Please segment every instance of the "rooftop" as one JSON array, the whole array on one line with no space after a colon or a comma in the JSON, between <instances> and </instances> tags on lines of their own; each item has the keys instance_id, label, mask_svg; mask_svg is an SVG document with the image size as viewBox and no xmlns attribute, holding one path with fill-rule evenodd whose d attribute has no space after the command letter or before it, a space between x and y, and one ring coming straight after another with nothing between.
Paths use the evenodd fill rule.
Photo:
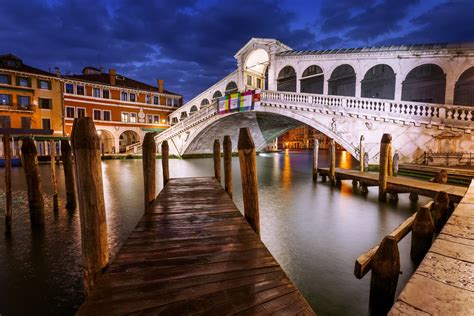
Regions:
<instances>
[{"instance_id":1,"label":"rooftop","mask_svg":"<svg viewBox=\"0 0 474 316\"><path fill-rule=\"evenodd\" d=\"M0 55L0 69L5 69L27 73L39 75L44 76L55 77L55 75L37 68L32 67L24 64L22 60L18 57L12 54L6 54L4 55Z\"/></svg>"}]
</instances>

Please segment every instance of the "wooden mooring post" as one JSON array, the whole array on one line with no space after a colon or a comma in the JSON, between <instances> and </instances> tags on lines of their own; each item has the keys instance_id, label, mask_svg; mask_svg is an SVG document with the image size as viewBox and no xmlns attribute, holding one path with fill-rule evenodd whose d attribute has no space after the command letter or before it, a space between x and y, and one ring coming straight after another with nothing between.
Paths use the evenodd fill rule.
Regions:
<instances>
[{"instance_id":1,"label":"wooden mooring post","mask_svg":"<svg viewBox=\"0 0 474 316\"><path fill-rule=\"evenodd\" d=\"M450 216L449 208L450 204L450 200L448 195L445 191L441 191L437 193L432 206L431 212L434 224L435 232L436 235L440 233L442 229L448 220Z\"/></svg>"},{"instance_id":2,"label":"wooden mooring post","mask_svg":"<svg viewBox=\"0 0 474 316\"><path fill-rule=\"evenodd\" d=\"M12 152L11 148L10 135L4 133L3 138L4 155L5 163L5 232L7 235L11 233L12 211L12 199L11 176L11 162Z\"/></svg>"},{"instance_id":3,"label":"wooden mooring post","mask_svg":"<svg viewBox=\"0 0 474 316\"><path fill-rule=\"evenodd\" d=\"M220 182L221 182L221 159L220 144L219 139L215 139L213 145L213 151L214 171L214 175L216 179Z\"/></svg>"},{"instance_id":4,"label":"wooden mooring post","mask_svg":"<svg viewBox=\"0 0 474 316\"><path fill-rule=\"evenodd\" d=\"M149 208L151 204L152 204L156 197L156 146L155 139L156 133L150 132L145 135L144 140L142 146L142 160L143 168L144 190L144 199L145 213Z\"/></svg>"},{"instance_id":5,"label":"wooden mooring post","mask_svg":"<svg viewBox=\"0 0 474 316\"><path fill-rule=\"evenodd\" d=\"M232 143L231 138L229 135L225 135L224 138L223 144L224 166L224 175L225 191L230 195L228 196L232 197Z\"/></svg>"},{"instance_id":6,"label":"wooden mooring post","mask_svg":"<svg viewBox=\"0 0 474 316\"><path fill-rule=\"evenodd\" d=\"M255 145L251 136L249 128L240 128L239 134L238 145L239 158L241 175L242 188L244 207L244 213L245 217L256 233L260 236L259 206L258 199L258 186L256 168L256 152Z\"/></svg>"},{"instance_id":7,"label":"wooden mooring post","mask_svg":"<svg viewBox=\"0 0 474 316\"><path fill-rule=\"evenodd\" d=\"M314 142L312 160L312 173L313 181L316 181L318 172L317 170L318 168L318 162L319 144L319 140L316 138L314 138Z\"/></svg>"},{"instance_id":8,"label":"wooden mooring post","mask_svg":"<svg viewBox=\"0 0 474 316\"><path fill-rule=\"evenodd\" d=\"M412 229L412 235L410 257L416 264L420 263L430 248L432 243L435 229L432 217L431 216L431 211L429 207L421 206L417 212L415 217Z\"/></svg>"},{"instance_id":9,"label":"wooden mooring post","mask_svg":"<svg viewBox=\"0 0 474 316\"><path fill-rule=\"evenodd\" d=\"M329 179L332 186L336 185L335 184L336 179L335 178L335 171L336 157L335 153L336 147L334 139L331 139L329 145Z\"/></svg>"},{"instance_id":10,"label":"wooden mooring post","mask_svg":"<svg viewBox=\"0 0 474 316\"><path fill-rule=\"evenodd\" d=\"M76 208L76 204L75 181L75 177L73 169L73 162L72 151L71 146L68 140L61 140L61 153L63 165L65 182L66 194L66 209L69 211L74 211Z\"/></svg>"},{"instance_id":11,"label":"wooden mooring post","mask_svg":"<svg viewBox=\"0 0 474 316\"><path fill-rule=\"evenodd\" d=\"M386 201L387 185L388 167L389 161L388 157L390 153L391 141L391 134L383 134L380 147L379 162L379 201Z\"/></svg>"},{"instance_id":12,"label":"wooden mooring post","mask_svg":"<svg viewBox=\"0 0 474 316\"><path fill-rule=\"evenodd\" d=\"M361 135L360 139L359 154L359 168L361 172L362 172L366 171L364 167L365 167L365 146L365 139L364 135Z\"/></svg>"},{"instance_id":13,"label":"wooden mooring post","mask_svg":"<svg viewBox=\"0 0 474 316\"><path fill-rule=\"evenodd\" d=\"M50 140L50 146L51 178L51 185L53 196L53 208L54 212L59 212L58 195L57 183L56 168L56 149L55 142L54 140Z\"/></svg>"},{"instance_id":14,"label":"wooden mooring post","mask_svg":"<svg viewBox=\"0 0 474 316\"><path fill-rule=\"evenodd\" d=\"M169 167L169 146L167 140L163 140L161 147L162 157L162 162L163 182L163 187L165 187L168 182L170 178Z\"/></svg>"},{"instance_id":15,"label":"wooden mooring post","mask_svg":"<svg viewBox=\"0 0 474 316\"><path fill-rule=\"evenodd\" d=\"M82 248L84 265L83 273L84 279L85 294L88 295L94 287L97 279L107 266L109 262L107 240L107 229L102 177L100 145L100 139L96 132L94 124L91 118L84 117L75 120L73 132L71 138L73 143L75 170L76 174L78 199L80 215Z\"/></svg>"},{"instance_id":16,"label":"wooden mooring post","mask_svg":"<svg viewBox=\"0 0 474 316\"><path fill-rule=\"evenodd\" d=\"M27 184L29 208L31 225L34 227L40 227L44 226L44 202L41 187L41 180L39 172L36 146L32 138L29 137L24 139L21 150L22 154L22 161L24 168Z\"/></svg>"}]
</instances>

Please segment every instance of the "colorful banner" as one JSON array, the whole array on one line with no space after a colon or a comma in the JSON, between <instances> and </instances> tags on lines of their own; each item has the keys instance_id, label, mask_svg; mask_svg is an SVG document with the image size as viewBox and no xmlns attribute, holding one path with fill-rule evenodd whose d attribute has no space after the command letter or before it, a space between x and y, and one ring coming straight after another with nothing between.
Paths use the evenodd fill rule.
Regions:
<instances>
[{"instance_id":1,"label":"colorful banner","mask_svg":"<svg viewBox=\"0 0 474 316\"><path fill-rule=\"evenodd\" d=\"M235 112L242 112L254 110L260 108L260 90L254 91L249 90L241 94L239 93L228 95L218 98L218 114L225 114Z\"/></svg>"}]
</instances>

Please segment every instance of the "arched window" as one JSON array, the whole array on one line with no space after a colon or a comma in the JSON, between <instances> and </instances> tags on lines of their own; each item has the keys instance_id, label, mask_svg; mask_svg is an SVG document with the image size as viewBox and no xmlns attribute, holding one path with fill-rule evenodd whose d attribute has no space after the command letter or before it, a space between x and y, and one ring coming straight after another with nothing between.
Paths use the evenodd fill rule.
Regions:
<instances>
[{"instance_id":1,"label":"arched window","mask_svg":"<svg viewBox=\"0 0 474 316\"><path fill-rule=\"evenodd\" d=\"M459 79L456 83L454 93L454 104L459 105L474 105L474 67L472 67L463 72Z\"/></svg>"},{"instance_id":2,"label":"arched window","mask_svg":"<svg viewBox=\"0 0 474 316\"><path fill-rule=\"evenodd\" d=\"M277 80L277 90L280 91L292 92L296 92L296 73L293 67L289 66L286 66L279 72Z\"/></svg>"},{"instance_id":3,"label":"arched window","mask_svg":"<svg viewBox=\"0 0 474 316\"><path fill-rule=\"evenodd\" d=\"M367 98L389 99L393 100L395 93L395 74L393 70L390 66L383 64L379 64L369 69L361 82L361 96Z\"/></svg>"},{"instance_id":4,"label":"arched window","mask_svg":"<svg viewBox=\"0 0 474 316\"><path fill-rule=\"evenodd\" d=\"M204 106L209 105L209 100L207 99L203 99L201 102L201 107Z\"/></svg>"},{"instance_id":5,"label":"arched window","mask_svg":"<svg viewBox=\"0 0 474 316\"><path fill-rule=\"evenodd\" d=\"M182 120L188 117L187 112L183 111L184 112L181 112L180 116L180 120Z\"/></svg>"},{"instance_id":6,"label":"arched window","mask_svg":"<svg viewBox=\"0 0 474 316\"><path fill-rule=\"evenodd\" d=\"M226 85L225 92L225 94L231 94L236 93L238 92L238 88L236 83L233 80Z\"/></svg>"},{"instance_id":7,"label":"arched window","mask_svg":"<svg viewBox=\"0 0 474 316\"><path fill-rule=\"evenodd\" d=\"M192 105L194 106L191 106L190 110L190 114L192 114L197 111L198 111L198 109L196 105Z\"/></svg>"},{"instance_id":8,"label":"arched window","mask_svg":"<svg viewBox=\"0 0 474 316\"><path fill-rule=\"evenodd\" d=\"M174 124L178 123L178 118L177 117L173 117L172 120L172 124Z\"/></svg>"},{"instance_id":9,"label":"arched window","mask_svg":"<svg viewBox=\"0 0 474 316\"><path fill-rule=\"evenodd\" d=\"M402 101L408 101L434 103L444 104L445 100L446 76L441 68L434 64L426 64L417 67L411 70L406 77L402 87Z\"/></svg>"},{"instance_id":10,"label":"arched window","mask_svg":"<svg viewBox=\"0 0 474 316\"><path fill-rule=\"evenodd\" d=\"M214 99L222 97L222 93L220 91L216 91L213 95L212 98Z\"/></svg>"},{"instance_id":11,"label":"arched window","mask_svg":"<svg viewBox=\"0 0 474 316\"><path fill-rule=\"evenodd\" d=\"M355 96L356 75L354 69L349 65L345 64L337 67L335 69L332 73L330 79L328 80L329 86L329 90L328 95L351 96Z\"/></svg>"},{"instance_id":12,"label":"arched window","mask_svg":"<svg viewBox=\"0 0 474 316\"><path fill-rule=\"evenodd\" d=\"M307 68L303 73L301 81L301 85L300 92L304 93L308 93L323 94L324 78L323 72L321 68L316 65L312 65Z\"/></svg>"}]
</instances>

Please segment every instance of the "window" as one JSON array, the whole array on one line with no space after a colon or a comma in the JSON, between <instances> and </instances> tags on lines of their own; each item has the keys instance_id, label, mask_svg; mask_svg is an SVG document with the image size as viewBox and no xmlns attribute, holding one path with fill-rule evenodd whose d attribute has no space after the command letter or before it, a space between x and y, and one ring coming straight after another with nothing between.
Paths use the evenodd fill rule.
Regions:
<instances>
[{"instance_id":1,"label":"window","mask_svg":"<svg viewBox=\"0 0 474 316\"><path fill-rule=\"evenodd\" d=\"M109 99L110 97L110 93L108 89L103 89L102 93L102 97L106 99Z\"/></svg>"},{"instance_id":2,"label":"window","mask_svg":"<svg viewBox=\"0 0 474 316\"><path fill-rule=\"evenodd\" d=\"M158 115L154 115L153 118L153 123L155 124L159 124L160 122L160 116Z\"/></svg>"},{"instance_id":3,"label":"window","mask_svg":"<svg viewBox=\"0 0 474 316\"><path fill-rule=\"evenodd\" d=\"M76 86L77 92L77 94L80 95L85 95L85 93L84 86L80 85L78 85Z\"/></svg>"},{"instance_id":4,"label":"window","mask_svg":"<svg viewBox=\"0 0 474 316\"><path fill-rule=\"evenodd\" d=\"M69 118L74 118L75 116L75 111L74 107L71 107L67 106L66 109L66 117Z\"/></svg>"},{"instance_id":5,"label":"window","mask_svg":"<svg viewBox=\"0 0 474 316\"><path fill-rule=\"evenodd\" d=\"M10 75L4 74L0 74L0 84L11 84L11 79Z\"/></svg>"},{"instance_id":6,"label":"window","mask_svg":"<svg viewBox=\"0 0 474 316\"><path fill-rule=\"evenodd\" d=\"M27 87L31 87L31 83L30 78L27 77L17 76L17 84L18 86Z\"/></svg>"},{"instance_id":7,"label":"window","mask_svg":"<svg viewBox=\"0 0 474 316\"><path fill-rule=\"evenodd\" d=\"M0 116L0 128L11 128L11 120L10 116Z\"/></svg>"},{"instance_id":8,"label":"window","mask_svg":"<svg viewBox=\"0 0 474 316\"><path fill-rule=\"evenodd\" d=\"M160 104L159 103L159 97L158 96L154 96L153 101L155 102L152 102L156 105Z\"/></svg>"},{"instance_id":9,"label":"window","mask_svg":"<svg viewBox=\"0 0 474 316\"><path fill-rule=\"evenodd\" d=\"M79 118L86 117L86 109L84 108L77 108L77 117Z\"/></svg>"},{"instance_id":10,"label":"window","mask_svg":"<svg viewBox=\"0 0 474 316\"><path fill-rule=\"evenodd\" d=\"M30 129L31 127L31 118L29 117L21 117L21 128L24 129Z\"/></svg>"},{"instance_id":11,"label":"window","mask_svg":"<svg viewBox=\"0 0 474 316\"><path fill-rule=\"evenodd\" d=\"M122 112L121 115L121 121L124 122L129 122L129 113L127 112Z\"/></svg>"},{"instance_id":12,"label":"window","mask_svg":"<svg viewBox=\"0 0 474 316\"><path fill-rule=\"evenodd\" d=\"M137 114L135 113L130 113L130 122L132 123L136 123L137 121Z\"/></svg>"},{"instance_id":13,"label":"window","mask_svg":"<svg viewBox=\"0 0 474 316\"><path fill-rule=\"evenodd\" d=\"M18 105L20 108L21 109L29 110L30 108L30 97L28 96L17 96L18 100Z\"/></svg>"},{"instance_id":14,"label":"window","mask_svg":"<svg viewBox=\"0 0 474 316\"><path fill-rule=\"evenodd\" d=\"M65 89L66 93L73 94L74 92L74 85L69 83L68 82L65 86Z\"/></svg>"},{"instance_id":15,"label":"window","mask_svg":"<svg viewBox=\"0 0 474 316\"><path fill-rule=\"evenodd\" d=\"M167 106L176 106L176 108L179 104L179 100L175 98L167 98Z\"/></svg>"},{"instance_id":16,"label":"window","mask_svg":"<svg viewBox=\"0 0 474 316\"><path fill-rule=\"evenodd\" d=\"M131 102L135 102L136 100L136 95L134 93L130 93L130 100Z\"/></svg>"},{"instance_id":17,"label":"window","mask_svg":"<svg viewBox=\"0 0 474 316\"><path fill-rule=\"evenodd\" d=\"M94 109L93 112L93 119L96 120L101 120L101 110L98 110Z\"/></svg>"},{"instance_id":18,"label":"window","mask_svg":"<svg viewBox=\"0 0 474 316\"><path fill-rule=\"evenodd\" d=\"M263 81L259 78L257 78L257 88L262 88L261 84L262 82Z\"/></svg>"},{"instance_id":19,"label":"window","mask_svg":"<svg viewBox=\"0 0 474 316\"><path fill-rule=\"evenodd\" d=\"M43 98L39 98L39 107L42 109L51 109L52 107L52 99Z\"/></svg>"},{"instance_id":20,"label":"window","mask_svg":"<svg viewBox=\"0 0 474 316\"><path fill-rule=\"evenodd\" d=\"M124 101L128 101L128 96L127 92L122 92L121 95L121 100Z\"/></svg>"},{"instance_id":21,"label":"window","mask_svg":"<svg viewBox=\"0 0 474 316\"><path fill-rule=\"evenodd\" d=\"M51 128L50 119L46 118L43 118L42 121L42 128L45 129L50 130Z\"/></svg>"},{"instance_id":22,"label":"window","mask_svg":"<svg viewBox=\"0 0 474 316\"><path fill-rule=\"evenodd\" d=\"M103 113L103 120L106 121L111 121L111 112L107 110L104 110Z\"/></svg>"},{"instance_id":23,"label":"window","mask_svg":"<svg viewBox=\"0 0 474 316\"><path fill-rule=\"evenodd\" d=\"M150 104L151 102L151 96L150 95L146 95L146 103Z\"/></svg>"},{"instance_id":24,"label":"window","mask_svg":"<svg viewBox=\"0 0 474 316\"><path fill-rule=\"evenodd\" d=\"M97 98L100 98L100 89L98 88L93 88L93 96Z\"/></svg>"},{"instance_id":25,"label":"window","mask_svg":"<svg viewBox=\"0 0 474 316\"><path fill-rule=\"evenodd\" d=\"M38 79L38 88L46 90L51 90L51 81L47 80L42 80Z\"/></svg>"},{"instance_id":26,"label":"window","mask_svg":"<svg viewBox=\"0 0 474 316\"><path fill-rule=\"evenodd\" d=\"M247 85L252 85L252 76L248 75L247 76Z\"/></svg>"},{"instance_id":27,"label":"window","mask_svg":"<svg viewBox=\"0 0 474 316\"><path fill-rule=\"evenodd\" d=\"M146 123L151 124L153 123L153 116L151 114L147 114L146 117Z\"/></svg>"},{"instance_id":28,"label":"window","mask_svg":"<svg viewBox=\"0 0 474 316\"><path fill-rule=\"evenodd\" d=\"M12 105L12 96L9 94L0 94L0 105Z\"/></svg>"}]
</instances>

